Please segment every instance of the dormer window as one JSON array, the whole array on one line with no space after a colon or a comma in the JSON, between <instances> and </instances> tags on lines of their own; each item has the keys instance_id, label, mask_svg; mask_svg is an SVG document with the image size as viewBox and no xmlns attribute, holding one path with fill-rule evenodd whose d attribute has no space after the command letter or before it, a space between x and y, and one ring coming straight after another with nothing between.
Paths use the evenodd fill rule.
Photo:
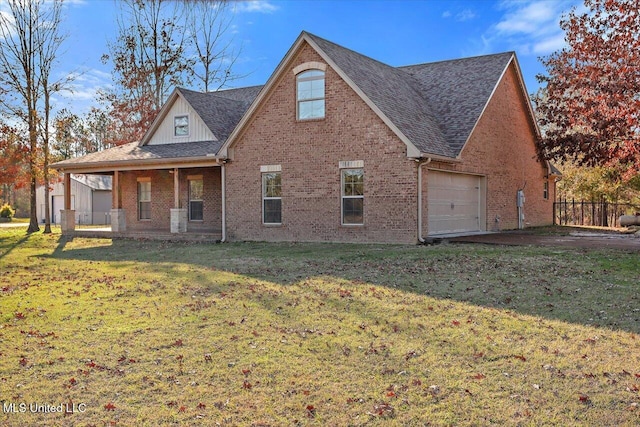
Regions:
<instances>
[{"instance_id":1,"label":"dormer window","mask_svg":"<svg viewBox=\"0 0 640 427\"><path fill-rule=\"evenodd\" d=\"M297 91L297 120L320 119L325 117L325 74L323 70L313 69L299 73L296 77Z\"/></svg>"},{"instance_id":2,"label":"dormer window","mask_svg":"<svg viewBox=\"0 0 640 427\"><path fill-rule=\"evenodd\" d=\"M174 136L178 137L187 136L189 135L189 118L186 114L181 116L174 116Z\"/></svg>"}]
</instances>

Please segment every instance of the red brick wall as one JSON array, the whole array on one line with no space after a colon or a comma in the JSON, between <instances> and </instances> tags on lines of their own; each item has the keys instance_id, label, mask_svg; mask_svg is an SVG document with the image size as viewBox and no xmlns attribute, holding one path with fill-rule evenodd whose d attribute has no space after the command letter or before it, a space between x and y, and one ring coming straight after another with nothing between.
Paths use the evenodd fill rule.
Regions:
<instances>
[{"instance_id":1,"label":"red brick wall","mask_svg":"<svg viewBox=\"0 0 640 427\"><path fill-rule=\"evenodd\" d=\"M509 229L516 229L518 225L516 195L518 189L524 188L526 200L524 209L526 226L551 225L554 195L552 182L549 183L549 197L546 201L543 197L543 189L546 171L545 165L539 161L536 153L534 131L524 107L525 100L518 83L517 74L513 64L503 77L473 134L462 152L462 162L454 164L433 162L428 167L433 168L478 174L485 176L487 191L486 230ZM427 212L422 218L426 225ZM422 182L425 189L428 177Z\"/></svg>"},{"instance_id":2,"label":"red brick wall","mask_svg":"<svg viewBox=\"0 0 640 427\"><path fill-rule=\"evenodd\" d=\"M188 231L204 231L209 232L213 231L217 232L221 232L221 208L221 178L220 167L215 167L211 168L180 169L180 187L181 191L180 198L180 203L182 207L188 210L189 199L188 198L188 175L203 175L203 189L204 193L203 200L203 221L188 221L187 228Z\"/></svg>"},{"instance_id":3,"label":"red brick wall","mask_svg":"<svg viewBox=\"0 0 640 427\"><path fill-rule=\"evenodd\" d=\"M324 120L296 121L296 86L293 67L309 61L325 62L314 50L305 45L283 72L241 136L233 145L232 160L227 166L227 236L229 240L391 242L415 243L417 239L417 199L416 162L406 158L406 147L344 81L328 65L325 77L326 110ZM339 161L364 160L364 226L341 226L341 176ZM261 165L282 165L282 226L262 225Z\"/></svg>"},{"instance_id":4,"label":"red brick wall","mask_svg":"<svg viewBox=\"0 0 640 427\"><path fill-rule=\"evenodd\" d=\"M120 183L122 195L122 206L125 212L127 231L151 231L170 232L170 209L174 207L174 176L167 170L149 170L147 171L134 171L120 172ZM188 222L187 231L219 232L221 228L221 190L220 167L206 168L180 169L180 203L183 208L188 209L188 188L187 179L188 175L203 175L204 197L204 222ZM137 202L137 179L150 176L151 182L151 220L139 220Z\"/></svg>"},{"instance_id":5,"label":"red brick wall","mask_svg":"<svg viewBox=\"0 0 640 427\"><path fill-rule=\"evenodd\" d=\"M168 232L170 229L170 213L169 208L173 206L173 177L168 170L159 170L157 171L149 170L147 171L129 171L120 173L120 181L122 196L122 206L125 211L126 225L127 231L157 231ZM137 194L137 178L151 178L151 220L139 220L137 203L138 199Z\"/></svg>"}]
</instances>

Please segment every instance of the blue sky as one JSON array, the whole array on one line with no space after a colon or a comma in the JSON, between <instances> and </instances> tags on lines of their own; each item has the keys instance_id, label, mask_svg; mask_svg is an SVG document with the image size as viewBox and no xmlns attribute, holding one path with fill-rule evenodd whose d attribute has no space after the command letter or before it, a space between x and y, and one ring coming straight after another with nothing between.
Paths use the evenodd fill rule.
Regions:
<instances>
[{"instance_id":1,"label":"blue sky","mask_svg":"<svg viewBox=\"0 0 640 427\"><path fill-rule=\"evenodd\" d=\"M341 0L326 1L318 0L265 0L236 2L232 28L234 45L243 47L234 72L247 77L233 82L234 87L264 84L300 33L305 30L393 66L421 63L516 50L529 94L539 87L534 76L545 71L538 59L564 46L564 35L557 24L562 14L581 4L579 0L483 0L454 1L434 0ZM94 101L96 89L110 83L111 65L99 62L101 55L108 52L107 42L116 38L118 3L111 0L70 0L65 7L65 29L68 34L60 66L61 72L83 71L75 84L75 92L58 101L57 108L68 108L77 113L83 113Z\"/></svg>"}]
</instances>

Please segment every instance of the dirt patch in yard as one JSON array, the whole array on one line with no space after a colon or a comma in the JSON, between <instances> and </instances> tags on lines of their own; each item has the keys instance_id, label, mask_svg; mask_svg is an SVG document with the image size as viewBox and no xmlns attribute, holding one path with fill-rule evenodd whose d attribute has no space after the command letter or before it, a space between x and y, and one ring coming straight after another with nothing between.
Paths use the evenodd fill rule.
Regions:
<instances>
[{"instance_id":1,"label":"dirt patch in yard","mask_svg":"<svg viewBox=\"0 0 640 427\"><path fill-rule=\"evenodd\" d=\"M592 228L554 227L550 228L512 231L507 232L449 238L443 241L454 243L479 243L495 245L511 245L550 246L571 247L591 249L616 249L636 251L640 252L640 235L624 230L617 230Z\"/></svg>"}]
</instances>

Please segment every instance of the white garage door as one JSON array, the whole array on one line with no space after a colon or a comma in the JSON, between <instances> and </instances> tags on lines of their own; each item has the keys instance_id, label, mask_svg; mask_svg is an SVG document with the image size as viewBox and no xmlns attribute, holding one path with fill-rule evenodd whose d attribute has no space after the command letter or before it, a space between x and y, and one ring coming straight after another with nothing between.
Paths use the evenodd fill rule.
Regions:
<instances>
[{"instance_id":1,"label":"white garage door","mask_svg":"<svg viewBox=\"0 0 640 427\"><path fill-rule=\"evenodd\" d=\"M482 182L482 177L471 175L436 171L430 170L428 174L428 235L438 234L472 232L481 230Z\"/></svg>"}]
</instances>

